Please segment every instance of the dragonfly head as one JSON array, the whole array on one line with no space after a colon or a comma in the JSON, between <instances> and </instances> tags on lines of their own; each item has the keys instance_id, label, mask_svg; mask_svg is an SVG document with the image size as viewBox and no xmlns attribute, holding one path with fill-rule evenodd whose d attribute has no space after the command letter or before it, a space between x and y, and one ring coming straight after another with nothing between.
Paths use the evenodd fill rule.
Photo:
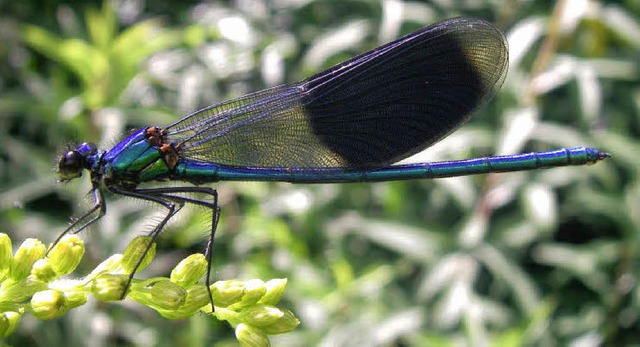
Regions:
<instances>
[{"instance_id":1,"label":"dragonfly head","mask_svg":"<svg viewBox=\"0 0 640 347\"><path fill-rule=\"evenodd\" d=\"M57 170L60 181L64 182L82 176L82 170L90 168L90 157L97 153L97 148L94 144L88 143L83 143L73 150L69 151L60 157Z\"/></svg>"}]
</instances>

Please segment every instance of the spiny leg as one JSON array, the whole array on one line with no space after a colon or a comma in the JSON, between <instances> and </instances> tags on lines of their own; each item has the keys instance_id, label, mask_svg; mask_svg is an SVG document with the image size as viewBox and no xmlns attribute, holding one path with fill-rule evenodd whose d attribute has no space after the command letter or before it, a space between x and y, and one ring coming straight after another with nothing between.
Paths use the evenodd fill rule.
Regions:
<instances>
[{"instance_id":1,"label":"spiny leg","mask_svg":"<svg viewBox=\"0 0 640 347\"><path fill-rule=\"evenodd\" d=\"M147 254L155 242L160 233L169 221L184 205L184 201L177 201L168 197L163 198L155 196L147 192L147 190L141 189L129 191L115 188L111 188L110 191L117 194L141 199L157 203L167 208L168 212L161 222L156 225L156 226L149 234L151 238L144 251L129 275L128 279L120 299L124 299L134 277L136 272L144 260Z\"/></svg>"},{"instance_id":2,"label":"spiny leg","mask_svg":"<svg viewBox=\"0 0 640 347\"><path fill-rule=\"evenodd\" d=\"M215 308L212 294L210 286L211 286L211 270L213 259L213 246L215 234L218 224L221 210L218 204L218 194L216 190L208 188L208 192L203 191L201 192L213 196L213 204L207 206L211 208L212 214L212 223L210 236L208 240L205 248L205 252L207 259L208 264L207 269L205 282L208 294L210 299L212 312L214 312Z\"/></svg>"},{"instance_id":3,"label":"spiny leg","mask_svg":"<svg viewBox=\"0 0 640 347\"><path fill-rule=\"evenodd\" d=\"M146 254L161 231L173 215L175 215L185 203L189 203L206 207L212 210L212 225L210 237L205 250L207 257L208 264L206 276L206 287L212 307L212 311L215 311L211 287L211 266L213 258L213 241L219 220L220 210L218 203L218 194L216 190L208 187L162 187L164 188L141 189L137 189L133 191L123 191L115 189L111 190L115 193L126 195L159 203L169 209L170 211L160 224L158 224L151 233L152 239L131 275L123 294L123 298L138 267L142 262ZM179 196L173 194L183 194L186 193L199 193L209 195L213 197L213 202L187 197ZM178 210L171 210L169 206L177 207L172 202L178 205Z\"/></svg>"},{"instance_id":4,"label":"spiny leg","mask_svg":"<svg viewBox=\"0 0 640 347\"><path fill-rule=\"evenodd\" d=\"M211 290L211 267L213 259L213 245L215 233L216 232L221 210L218 204L218 194L216 190L208 187L166 187L168 188L147 189L143 190L145 194L156 196L166 200L170 200L175 202L190 203L209 208L212 210L212 223L211 232L205 248L205 252L208 264L205 283L212 307L212 311L215 311L215 307ZM199 193L209 195L213 197L213 203L197 199L173 195L179 193Z\"/></svg>"},{"instance_id":5,"label":"spiny leg","mask_svg":"<svg viewBox=\"0 0 640 347\"><path fill-rule=\"evenodd\" d=\"M221 210L218 204L218 198L217 191L214 190L214 206L212 209L212 224L211 233L207 245L206 249L208 265L207 269L206 278L206 285L207 289L210 299L212 312L214 312L215 308L211 291L210 287L211 285L211 269L213 258L213 246L215 234L219 220Z\"/></svg>"},{"instance_id":6,"label":"spiny leg","mask_svg":"<svg viewBox=\"0 0 640 347\"><path fill-rule=\"evenodd\" d=\"M103 217L106 212L106 205L104 202L104 195L98 184L93 183L92 191L94 198L94 202L92 208L91 208L79 217L74 220L67 228L58 235L46 252L45 257L56 246L63 237L69 233L76 234L83 230ZM98 214L83 224L81 223L95 212L99 210ZM82 224L80 227L75 230L73 229L80 224Z\"/></svg>"}]
</instances>

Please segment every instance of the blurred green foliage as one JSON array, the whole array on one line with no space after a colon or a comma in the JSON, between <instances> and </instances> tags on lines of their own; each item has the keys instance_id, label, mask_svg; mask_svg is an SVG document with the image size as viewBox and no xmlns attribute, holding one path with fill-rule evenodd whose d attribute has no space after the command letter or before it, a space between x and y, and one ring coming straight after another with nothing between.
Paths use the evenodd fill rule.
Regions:
<instances>
[{"instance_id":1,"label":"blurred green foliage","mask_svg":"<svg viewBox=\"0 0 640 347\"><path fill-rule=\"evenodd\" d=\"M460 15L480 16L497 24L508 36L511 54L509 75L497 98L464 127L425 153L418 160L440 160L584 145L612 152L613 158L594 166L425 181L338 185L296 185L269 183L222 183L215 186L220 192L223 212L214 254L215 279L289 278L283 302L302 322L294 332L272 340L275 345L562 345L573 343L624 345L640 343L639 235L640 217L640 87L637 61L640 55L640 6L636 1L544 2L349 0L183 2L127 0L106 2L0 1L0 228L16 241L30 237L51 241L65 227L68 216L79 214L87 205L88 179L63 185L55 184L54 158L75 142L92 141L107 149L132 127L165 124L193 110L275 84L296 81L354 55L439 20ZM165 320L153 311L127 303L107 305L92 302L55 321L24 320L7 342L14 345L136 344L141 345L233 345L235 338L230 327L202 316L179 322ZM124 248L135 236L150 230L159 213L154 206L109 196L108 216L82 235L88 242L85 271ZM156 258L145 273L164 276L187 254L203 250L209 216L198 208L184 208L161 237Z\"/></svg>"}]
</instances>

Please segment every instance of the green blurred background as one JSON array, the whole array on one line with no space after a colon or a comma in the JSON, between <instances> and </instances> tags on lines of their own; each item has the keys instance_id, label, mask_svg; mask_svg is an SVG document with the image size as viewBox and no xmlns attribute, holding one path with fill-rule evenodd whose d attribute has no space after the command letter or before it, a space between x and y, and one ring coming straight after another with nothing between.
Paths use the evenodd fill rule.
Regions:
<instances>
[{"instance_id":1,"label":"green blurred background","mask_svg":"<svg viewBox=\"0 0 640 347\"><path fill-rule=\"evenodd\" d=\"M56 183L54 168L57 156L78 142L89 141L106 150L131 129L148 125L165 125L198 108L276 84L294 82L348 58L436 21L462 15L486 18L506 33L510 47L510 71L500 94L461 129L412 161L443 160L586 145L610 152L614 158L593 166L422 181L337 185L297 185L273 183L221 183L214 186L221 193L222 217L215 243L214 279L288 278L289 284L282 303L300 318L301 324L294 332L271 339L275 346L339 346L620 345L640 344L639 240L640 232L640 88L638 71L640 54L640 1L539 1L259 0L209 1L126 0L122 1L0 1L0 231L9 233L17 244L30 236L49 243L67 224L69 216L78 215L90 205L87 176L64 185ZM235 345L233 329L202 314L185 321L167 321L150 309L130 301L108 304L92 301L59 319L41 322L25 314L18 330L6 342L13 345L160 345ZM110 196L107 215L83 235L89 251L76 275L82 276L112 253L121 253L134 236L150 231L162 211L149 204ZM201 208L184 208L163 233L155 262L138 277L165 276L182 257L204 249L210 215Z\"/></svg>"}]
</instances>

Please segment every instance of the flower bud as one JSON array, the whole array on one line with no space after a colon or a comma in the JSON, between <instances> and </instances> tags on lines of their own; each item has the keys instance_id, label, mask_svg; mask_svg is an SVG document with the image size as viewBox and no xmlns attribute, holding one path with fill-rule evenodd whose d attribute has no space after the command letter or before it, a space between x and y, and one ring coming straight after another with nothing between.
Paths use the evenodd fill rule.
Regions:
<instances>
[{"instance_id":1,"label":"flower bud","mask_svg":"<svg viewBox=\"0 0 640 347\"><path fill-rule=\"evenodd\" d=\"M87 293L81 292L68 292L64 294L67 299L67 305L68 309L70 309L84 305L87 301Z\"/></svg>"},{"instance_id":2,"label":"flower bud","mask_svg":"<svg viewBox=\"0 0 640 347\"><path fill-rule=\"evenodd\" d=\"M24 279L31 273L31 269L33 265L37 260L42 258L46 252L46 248L43 243L35 239L26 239L18 249L11 263L10 278L16 281Z\"/></svg>"},{"instance_id":3,"label":"flower bud","mask_svg":"<svg viewBox=\"0 0 640 347\"><path fill-rule=\"evenodd\" d=\"M211 289L216 307L226 307L232 304L236 303L241 300L246 291L245 287L243 282L235 280L230 280L228 281L218 281L211 285Z\"/></svg>"},{"instance_id":4,"label":"flower bud","mask_svg":"<svg viewBox=\"0 0 640 347\"><path fill-rule=\"evenodd\" d=\"M210 303L209 295L205 285L195 285L186 290L186 297L184 303L176 310L169 311L169 310L164 311L158 310L163 317L170 319L185 319L192 316L194 314L202 307Z\"/></svg>"},{"instance_id":5,"label":"flower bud","mask_svg":"<svg viewBox=\"0 0 640 347\"><path fill-rule=\"evenodd\" d=\"M83 256L85 251L84 244L80 238L76 235L65 235L51 250L48 255L49 260L55 272L60 276L71 273L76 268Z\"/></svg>"},{"instance_id":6,"label":"flower bud","mask_svg":"<svg viewBox=\"0 0 640 347\"><path fill-rule=\"evenodd\" d=\"M114 272L121 267L122 263L122 254L114 254L99 264L86 278L93 278L100 275L104 273L110 273Z\"/></svg>"},{"instance_id":7,"label":"flower bud","mask_svg":"<svg viewBox=\"0 0 640 347\"><path fill-rule=\"evenodd\" d=\"M187 297L183 306L180 310L186 310L188 311L193 310L197 310L209 304L210 304L210 297L206 285L201 284L192 286L187 290Z\"/></svg>"},{"instance_id":8,"label":"flower bud","mask_svg":"<svg viewBox=\"0 0 640 347\"><path fill-rule=\"evenodd\" d=\"M207 271L208 263L204 255L202 254L193 254L181 261L173 270L170 277L171 281L172 282L177 284L184 288L187 288L200 280Z\"/></svg>"},{"instance_id":9,"label":"flower bud","mask_svg":"<svg viewBox=\"0 0 640 347\"><path fill-rule=\"evenodd\" d=\"M176 284L164 279L160 280L154 279L139 283L134 286L129 294L130 298L155 309L164 310L177 310L185 301L187 292Z\"/></svg>"},{"instance_id":10,"label":"flower bud","mask_svg":"<svg viewBox=\"0 0 640 347\"><path fill-rule=\"evenodd\" d=\"M128 283L129 279L128 275L103 274L93 279L91 291L96 299L107 302L110 301L118 301L123 299L125 295L124 290Z\"/></svg>"},{"instance_id":11,"label":"flower bud","mask_svg":"<svg viewBox=\"0 0 640 347\"><path fill-rule=\"evenodd\" d=\"M14 331L18 324L20 320L21 316L18 312L9 311L3 313L0 317L0 339L4 338L9 335Z\"/></svg>"},{"instance_id":12,"label":"flower bud","mask_svg":"<svg viewBox=\"0 0 640 347\"><path fill-rule=\"evenodd\" d=\"M12 243L10 237L4 233L0 233L0 276L3 276L5 272L9 270L10 268L12 257Z\"/></svg>"},{"instance_id":13,"label":"flower bud","mask_svg":"<svg viewBox=\"0 0 640 347\"><path fill-rule=\"evenodd\" d=\"M259 304L270 305L276 305L281 299L285 290L287 283L287 279L285 278L283 279L273 279L266 282L266 292L264 296L258 301Z\"/></svg>"},{"instance_id":14,"label":"flower bud","mask_svg":"<svg viewBox=\"0 0 640 347\"><path fill-rule=\"evenodd\" d=\"M154 243L150 245L152 238L148 236L139 236L132 240L124 252L122 260L122 265L125 273L129 274L135 271L140 271L146 267L153 259L155 255L156 244Z\"/></svg>"},{"instance_id":15,"label":"flower bud","mask_svg":"<svg viewBox=\"0 0 640 347\"><path fill-rule=\"evenodd\" d=\"M257 328L247 324L241 323L236 327L235 331L236 337L241 346L246 347L266 347L270 346L270 342L267 335L264 332Z\"/></svg>"},{"instance_id":16,"label":"flower bud","mask_svg":"<svg viewBox=\"0 0 640 347\"><path fill-rule=\"evenodd\" d=\"M8 333L7 333L10 327L10 323L7 317L6 318L4 314L2 315L0 315L0 338L4 338L6 336L10 334Z\"/></svg>"},{"instance_id":17,"label":"flower bud","mask_svg":"<svg viewBox=\"0 0 640 347\"><path fill-rule=\"evenodd\" d=\"M283 314L276 322L270 325L262 327L262 330L267 334L271 335L287 333L293 330L299 325L300 321L294 316L292 312L286 309L279 309Z\"/></svg>"},{"instance_id":18,"label":"flower bud","mask_svg":"<svg viewBox=\"0 0 640 347\"><path fill-rule=\"evenodd\" d=\"M32 310L31 313L36 317L43 320L55 318L61 316L68 311L66 298L62 292L50 289L38 292L34 294L30 302Z\"/></svg>"},{"instance_id":19,"label":"flower bud","mask_svg":"<svg viewBox=\"0 0 640 347\"><path fill-rule=\"evenodd\" d=\"M47 284L43 282L27 278L26 280L16 281L6 281L2 283L2 289L0 292L0 303L5 302L24 302L29 301L32 296L37 292L47 289Z\"/></svg>"},{"instance_id":20,"label":"flower bud","mask_svg":"<svg viewBox=\"0 0 640 347\"><path fill-rule=\"evenodd\" d=\"M239 316L239 320L246 323L256 327L262 328L271 325L275 323L284 316L284 312L274 306L256 305L240 311Z\"/></svg>"},{"instance_id":21,"label":"flower bud","mask_svg":"<svg viewBox=\"0 0 640 347\"><path fill-rule=\"evenodd\" d=\"M55 279L57 275L49 261L46 259L38 259L34 264L31 270L31 274L33 278L44 283L48 283Z\"/></svg>"},{"instance_id":22,"label":"flower bud","mask_svg":"<svg viewBox=\"0 0 640 347\"><path fill-rule=\"evenodd\" d=\"M229 307L231 309L236 310L254 305L264 296L267 290L265 284L262 280L256 279L252 279L254 280L244 281L245 288L245 292L240 301L234 304Z\"/></svg>"}]
</instances>

